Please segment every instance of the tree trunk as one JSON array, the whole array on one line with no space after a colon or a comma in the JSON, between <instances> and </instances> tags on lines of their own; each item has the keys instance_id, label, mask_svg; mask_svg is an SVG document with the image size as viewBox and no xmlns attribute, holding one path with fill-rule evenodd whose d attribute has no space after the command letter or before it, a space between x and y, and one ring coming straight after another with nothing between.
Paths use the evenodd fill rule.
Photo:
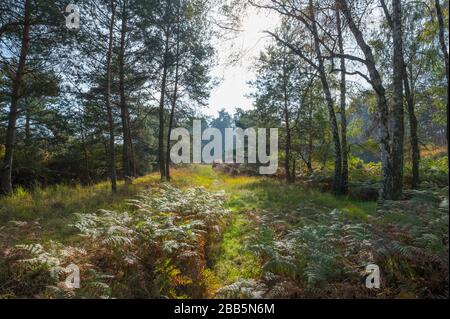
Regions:
<instances>
[{"instance_id":1,"label":"tree trunk","mask_svg":"<svg viewBox=\"0 0 450 319\"><path fill-rule=\"evenodd\" d=\"M313 4L312 0L310 0L309 3L312 14L311 22L314 41L315 51L318 63L318 67L319 75L327 102L328 110L331 126L334 145L335 160L334 165L334 173L333 190L336 195L342 194L342 163L341 146L339 134L339 130L334 109L334 104L328 82L324 65L324 61L320 47L320 41L317 29Z\"/></svg>"},{"instance_id":2,"label":"tree trunk","mask_svg":"<svg viewBox=\"0 0 450 319\"><path fill-rule=\"evenodd\" d=\"M449 113L448 94L449 86L448 88L449 82L449 56L445 40L445 27L441 6L439 0L435 0L436 13L437 15L439 26L439 39L442 52L444 56L445 67L447 83L447 103L446 107L447 113L447 120L449 117ZM448 137L449 139L448 130L448 119L447 122L447 145L448 143Z\"/></svg>"},{"instance_id":3,"label":"tree trunk","mask_svg":"<svg viewBox=\"0 0 450 319\"><path fill-rule=\"evenodd\" d=\"M405 64L404 71L404 75L403 79L404 83L405 95L407 104L409 120L410 132L410 139L412 159L412 188L415 189L419 186L420 182L420 175L419 171L420 165L420 153L418 135L417 129L418 127L418 122L415 113L414 96L411 90L409 83L407 71Z\"/></svg>"},{"instance_id":4,"label":"tree trunk","mask_svg":"<svg viewBox=\"0 0 450 319\"><path fill-rule=\"evenodd\" d=\"M129 114L127 116L128 122L128 126L129 132L128 137L129 135L129 142L130 160L130 167L133 177L137 177L138 176L137 171L136 158L134 146L133 141L132 130L133 132L132 125Z\"/></svg>"},{"instance_id":5,"label":"tree trunk","mask_svg":"<svg viewBox=\"0 0 450 319\"><path fill-rule=\"evenodd\" d=\"M311 104L309 105L308 116L309 131L308 138L308 148L307 165L308 173L311 175L313 172L312 162L313 142L313 133L312 120L312 106Z\"/></svg>"},{"instance_id":6,"label":"tree trunk","mask_svg":"<svg viewBox=\"0 0 450 319\"><path fill-rule=\"evenodd\" d=\"M85 172L86 180L89 184L91 181L91 180L89 168L89 161L88 152L86 144L86 140L83 123L82 117L80 120L80 131L82 146L84 158L85 166Z\"/></svg>"},{"instance_id":7,"label":"tree trunk","mask_svg":"<svg viewBox=\"0 0 450 319\"><path fill-rule=\"evenodd\" d=\"M126 23L127 23L126 0L124 0L122 10L121 37L120 43L119 62L119 85L120 97L121 119L122 128L123 136L123 148L122 157L124 178L126 184L130 184L132 175L130 162L132 161L130 159L131 155L130 144L131 140L130 135L131 132L129 126L129 112L128 107L126 102L125 89L125 56L126 34L127 30Z\"/></svg>"},{"instance_id":8,"label":"tree trunk","mask_svg":"<svg viewBox=\"0 0 450 319\"><path fill-rule=\"evenodd\" d=\"M168 67L169 42L169 36L166 32L165 44L165 48L163 64L163 72L162 76L160 97L159 110L159 141L158 146L159 164L161 179L166 180L165 154L164 149L164 109L166 90L166 86Z\"/></svg>"},{"instance_id":9,"label":"tree trunk","mask_svg":"<svg viewBox=\"0 0 450 319\"><path fill-rule=\"evenodd\" d=\"M18 106L21 96L26 62L29 46L30 21L31 11L31 0L26 0L24 4L24 15L22 37L21 48L18 66L14 80L10 108L8 116L8 124L6 132L5 153L2 170L0 193L6 194L12 192L12 170L14 149L16 140L16 124L18 116Z\"/></svg>"},{"instance_id":10,"label":"tree trunk","mask_svg":"<svg viewBox=\"0 0 450 319\"><path fill-rule=\"evenodd\" d=\"M289 114L288 105L289 107L288 98L288 89L287 85L288 85L286 66L286 60L283 63L283 76L284 102L283 106L284 108L283 113L284 111L285 129L286 133L285 150L285 176L288 183L292 182L291 170L290 169L291 147L291 135L289 121Z\"/></svg>"},{"instance_id":11,"label":"tree trunk","mask_svg":"<svg viewBox=\"0 0 450 319\"><path fill-rule=\"evenodd\" d=\"M406 63L402 54L403 75L403 79L404 91L408 110L410 130L410 139L412 154L412 188L417 188L420 182L419 170L420 160L420 151L418 142L417 125L417 119L415 114L414 97L410 87ZM393 22L391 16L389 12L386 4L384 0L380 0L380 2L391 30L393 30Z\"/></svg>"},{"instance_id":12,"label":"tree trunk","mask_svg":"<svg viewBox=\"0 0 450 319\"><path fill-rule=\"evenodd\" d=\"M308 174L310 174L310 176L313 172L312 161L312 141L312 134L310 134L309 137L308 148L307 165Z\"/></svg>"},{"instance_id":13,"label":"tree trunk","mask_svg":"<svg viewBox=\"0 0 450 319\"><path fill-rule=\"evenodd\" d=\"M111 64L112 54L113 38L113 34L115 15L115 8L113 0L111 0L111 19L109 29L109 40L107 56L106 67L106 104L107 116L109 131L109 165L111 184L112 191L114 194L117 190L117 181L115 163L115 148L114 121L112 112L111 101L110 103L111 95Z\"/></svg>"},{"instance_id":14,"label":"tree trunk","mask_svg":"<svg viewBox=\"0 0 450 319\"><path fill-rule=\"evenodd\" d=\"M292 165L292 177L291 182L294 183L295 183L296 179L296 161L295 156L292 161L293 162Z\"/></svg>"},{"instance_id":15,"label":"tree trunk","mask_svg":"<svg viewBox=\"0 0 450 319\"><path fill-rule=\"evenodd\" d=\"M342 185L341 187L343 195L348 193L348 159L347 136L347 130L346 107L346 67L345 58L342 56L340 59L341 76L340 85L340 105L341 127L341 142L342 164L342 179L341 181ZM344 50L342 34L342 29L340 13L337 7L336 9L336 20L338 36L338 42L339 50L340 54L344 55Z\"/></svg>"},{"instance_id":16,"label":"tree trunk","mask_svg":"<svg viewBox=\"0 0 450 319\"><path fill-rule=\"evenodd\" d=\"M381 199L390 199L393 193L392 166L390 147L390 140L388 126L388 108L385 89L382 83L381 77L377 69L371 47L366 43L362 33L356 24L352 16L346 0L338 0L339 8L347 20L349 27L365 57L365 63L368 70L372 85L377 96L377 106L379 130L378 136L381 154L382 170L383 181L380 195Z\"/></svg>"},{"instance_id":17,"label":"tree trunk","mask_svg":"<svg viewBox=\"0 0 450 319\"><path fill-rule=\"evenodd\" d=\"M404 139L404 111L403 88L404 69L403 54L402 27L402 21L401 0L393 0L392 4L393 8L392 20L393 48L394 53L393 56L393 110L392 115L393 115L392 160L393 190L391 198L394 199L399 199L402 193L403 185Z\"/></svg>"},{"instance_id":18,"label":"tree trunk","mask_svg":"<svg viewBox=\"0 0 450 319\"><path fill-rule=\"evenodd\" d=\"M171 108L169 121L168 128L168 132L166 150L166 176L167 180L170 180L170 137L172 130L173 126L174 116L176 106L178 90L179 74L179 43L177 38L176 52L175 71L175 78L174 89Z\"/></svg>"}]
</instances>

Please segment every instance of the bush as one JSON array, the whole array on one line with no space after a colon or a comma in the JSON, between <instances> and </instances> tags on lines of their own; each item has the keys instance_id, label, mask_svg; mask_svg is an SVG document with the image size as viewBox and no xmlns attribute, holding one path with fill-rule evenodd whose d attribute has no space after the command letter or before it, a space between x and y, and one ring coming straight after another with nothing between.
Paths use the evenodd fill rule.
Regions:
<instances>
[{"instance_id":1,"label":"bush","mask_svg":"<svg viewBox=\"0 0 450 319\"><path fill-rule=\"evenodd\" d=\"M277 283L285 282L285 287L277 297L305 297L350 298L383 297L438 298L448 297L448 245L449 241L448 234L449 219L448 212L448 187L442 189L412 190L405 191L405 200L380 202L376 211L364 218L351 218L344 210L326 210L317 205L310 207L304 203L297 211L269 217L250 247L262 260L264 275L271 274L278 276ZM376 291L366 289L363 282L365 266L373 262L381 268L382 289ZM273 223L281 220L296 220L275 233ZM230 286L226 293L242 294L241 285ZM261 285L271 286L261 277Z\"/></svg>"},{"instance_id":2,"label":"bush","mask_svg":"<svg viewBox=\"0 0 450 319\"><path fill-rule=\"evenodd\" d=\"M201 188L193 188L182 191L169 185L164 185L143 193L136 199L129 201L132 208L131 212L122 212L102 210L95 213L77 214L75 223L71 225L77 229L81 238L76 248L53 242L19 245L1 250L7 252L3 267L7 268L7 276L2 270L2 280L10 283L6 290L4 284L0 281L1 290L0 295L11 294L21 297L71 297L174 298L190 296L201 297L204 291L203 278L207 245L218 238L224 225L228 212L223 206L224 197L222 193L212 194ZM73 262L81 269L81 288L74 291L64 288L61 281L64 274L62 266ZM26 289L18 284L23 282L30 286ZM10 241L4 238L3 245L7 246ZM29 276L27 280L23 281L23 276Z\"/></svg>"},{"instance_id":3,"label":"bush","mask_svg":"<svg viewBox=\"0 0 450 319\"><path fill-rule=\"evenodd\" d=\"M330 212L319 212L313 217L322 223L316 223L305 218L303 225L292 229L279 239L267 240L253 244L250 248L264 259L263 270L278 275L287 276L297 281L299 285L305 285L307 289L313 289L337 282L343 278L357 284L359 280L360 265L373 261L367 259L370 242L370 232L361 224L356 223L352 224L345 220L344 214L336 209Z\"/></svg>"},{"instance_id":4,"label":"bush","mask_svg":"<svg viewBox=\"0 0 450 319\"><path fill-rule=\"evenodd\" d=\"M421 160L420 172L422 180L436 184L442 186L448 185L448 156L441 156L443 157L434 158L430 157L426 157Z\"/></svg>"}]
</instances>

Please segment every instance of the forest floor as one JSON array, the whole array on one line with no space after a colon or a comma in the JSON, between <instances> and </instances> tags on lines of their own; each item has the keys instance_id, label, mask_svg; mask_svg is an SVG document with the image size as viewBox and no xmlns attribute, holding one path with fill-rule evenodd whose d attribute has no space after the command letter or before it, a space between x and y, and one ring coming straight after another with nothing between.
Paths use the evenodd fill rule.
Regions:
<instances>
[{"instance_id":1,"label":"forest floor","mask_svg":"<svg viewBox=\"0 0 450 319\"><path fill-rule=\"evenodd\" d=\"M257 298L261 297L290 298L319 297L324 298L385 297L440 297L448 295L448 215L442 205L449 188L413 192L401 203L387 203L378 206L376 201L355 200L348 197L337 197L301 183L290 185L276 178L245 176L232 176L213 170L210 166L199 165L172 170L171 185L178 189L202 187L211 192L224 192L224 207L231 212L224 220L224 226L218 239L208 243L203 258L205 262L200 276L196 277L201 282L202 292L192 292L188 289L181 295L169 290L172 297L237 298ZM77 232L72 226L77 215L99 210L122 211L129 209L128 200L143 192L159 187L160 183L158 174L151 174L135 180L131 186L119 185L118 195L110 195L108 182L90 186L54 186L29 192L19 188L13 195L0 199L0 227L6 252L15 244L54 241L73 246L81 241ZM368 290L364 285L365 265L376 262L382 272L382 289ZM0 264L0 297L23 296L10 285L11 267ZM17 232L7 236L8 223L12 220L36 224L40 228ZM182 281L178 275L177 282Z\"/></svg>"},{"instance_id":2,"label":"forest floor","mask_svg":"<svg viewBox=\"0 0 450 319\"><path fill-rule=\"evenodd\" d=\"M194 183L208 188L213 191L225 190L227 196L226 207L233 213L228 226L225 230L222 240L213 252L209 264L209 268L217 282L213 283L212 290L234 284L231 289L235 288L236 283L243 283L244 292L239 286L237 297L251 297L256 291L251 287L252 294L246 296L245 291L245 284L253 285L263 277L263 261L252 248L252 243L263 241L272 240L275 233L279 234L285 232L297 223L298 207L302 205L310 205L311 209L331 211L336 208L340 209L349 217L356 220L365 220L368 215L375 212L376 202L370 201L355 201L345 197L337 198L332 195L296 185L288 185L281 179L247 176L231 176L214 170L207 166L197 166L192 169L195 176ZM184 184L185 175L182 173L175 177L176 183Z\"/></svg>"}]
</instances>

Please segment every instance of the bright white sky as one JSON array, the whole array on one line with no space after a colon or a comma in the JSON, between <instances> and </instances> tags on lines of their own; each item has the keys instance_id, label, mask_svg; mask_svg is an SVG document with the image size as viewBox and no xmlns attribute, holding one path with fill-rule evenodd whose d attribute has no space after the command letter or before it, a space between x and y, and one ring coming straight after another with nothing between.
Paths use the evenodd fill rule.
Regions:
<instances>
[{"instance_id":1,"label":"bright white sky","mask_svg":"<svg viewBox=\"0 0 450 319\"><path fill-rule=\"evenodd\" d=\"M242 19L241 31L233 40L220 41L216 44L216 48L218 56L218 64L212 71L212 75L220 79L220 83L212 90L209 102L209 107L202 108L202 113L212 116L217 116L218 111L224 109L232 115L236 108L250 109L252 106L252 99L245 96L251 92L251 89L247 82L254 79L255 74L251 67L254 60L264 48L270 39L263 31L268 30L273 30L277 24L278 20L278 16L265 10L258 10L253 7L249 7L245 15ZM230 65L230 54L235 54L239 52L241 57L237 63Z\"/></svg>"}]
</instances>

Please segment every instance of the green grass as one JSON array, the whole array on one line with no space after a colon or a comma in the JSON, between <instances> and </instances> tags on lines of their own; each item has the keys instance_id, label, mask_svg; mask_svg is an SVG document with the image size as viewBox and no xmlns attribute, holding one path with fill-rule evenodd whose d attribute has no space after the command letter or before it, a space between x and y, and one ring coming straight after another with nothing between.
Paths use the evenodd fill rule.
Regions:
<instances>
[{"instance_id":1,"label":"green grass","mask_svg":"<svg viewBox=\"0 0 450 319\"><path fill-rule=\"evenodd\" d=\"M221 242L211 255L211 264L208 274L214 278L211 290L215 290L226 285L245 279L259 279L262 274L262 260L247 248L254 240L261 241L266 240L267 231L273 231L265 227L260 227L258 219L262 217L274 221L278 221L289 229L296 225L296 217L305 213L296 209L302 205L306 205L314 212L330 212L336 208L342 211L344 218L356 222L366 221L370 215L375 213L376 202L366 202L349 199L348 197L336 197L330 194L307 188L301 184L287 185L284 181L272 178L241 176L234 177L212 171L209 167L201 166L192 168L194 176L189 176L189 181L194 181L212 189L225 190L228 196L226 205L234 214L224 234ZM183 174L174 179L175 182L187 182L187 177Z\"/></svg>"},{"instance_id":2,"label":"green grass","mask_svg":"<svg viewBox=\"0 0 450 319\"><path fill-rule=\"evenodd\" d=\"M156 175L151 175L136 179L133 185L126 186L120 181L118 191L114 196L111 192L109 182L104 182L88 186L83 186L55 185L44 188L36 188L28 192L19 186L11 195L0 197L0 225L3 225L12 220L29 221L39 220L43 230L42 235L44 239L51 239L65 242L69 241L74 230L66 226L72 221L73 213L82 213L95 211L99 209L126 210L127 208L126 200L132 197L149 185L157 181Z\"/></svg>"},{"instance_id":3,"label":"green grass","mask_svg":"<svg viewBox=\"0 0 450 319\"><path fill-rule=\"evenodd\" d=\"M260 273L259 261L254 254L253 254L246 249L245 240L250 234L254 233L254 229L248 219L241 214L235 214L224 235L219 249L215 251L212 257L212 270L215 276L221 285L227 285L242 279L250 279L259 277Z\"/></svg>"},{"instance_id":4,"label":"green grass","mask_svg":"<svg viewBox=\"0 0 450 319\"><path fill-rule=\"evenodd\" d=\"M306 205L311 212L330 211L336 208L343 212L345 217L352 220L364 221L375 212L376 203L351 200L346 197L338 197L311 189L299 184L289 185L280 179L262 177L238 176L234 177L214 171L209 165L196 165L172 170L172 184L179 188L201 186L211 191L225 191L227 196L226 207L233 212L220 242L214 246L208 258L208 269L204 272L211 297L217 289L242 279L259 279L262 273L261 259L248 249L251 239L265 236L259 225L261 217L279 221L289 228L296 225L298 216L307 213L298 208ZM122 211L128 210L126 199L132 198L141 191L159 183L159 173L154 173L135 180L132 185L127 187L120 182L118 194L112 195L109 183L105 182L90 186L75 186L59 185L36 189L29 191L19 188L11 195L0 199L0 226L11 220L34 220L39 219L42 226L42 241L52 239L66 244L77 240L73 229L67 226L72 222L74 213L93 212L99 209L106 209ZM25 233L22 241L26 241Z\"/></svg>"},{"instance_id":5,"label":"green grass","mask_svg":"<svg viewBox=\"0 0 450 319\"><path fill-rule=\"evenodd\" d=\"M376 202L371 202L354 200L344 196L336 197L328 193L322 193L313 189L307 189L303 186L299 185L288 185L282 181L271 179L262 179L255 182L238 187L239 190L231 200L231 204L235 206L242 206L249 209L266 210L279 211L289 213L303 203L310 203L318 209L322 209L331 210L336 208L342 211L348 218L366 220L368 216L374 213L376 208Z\"/></svg>"}]
</instances>

